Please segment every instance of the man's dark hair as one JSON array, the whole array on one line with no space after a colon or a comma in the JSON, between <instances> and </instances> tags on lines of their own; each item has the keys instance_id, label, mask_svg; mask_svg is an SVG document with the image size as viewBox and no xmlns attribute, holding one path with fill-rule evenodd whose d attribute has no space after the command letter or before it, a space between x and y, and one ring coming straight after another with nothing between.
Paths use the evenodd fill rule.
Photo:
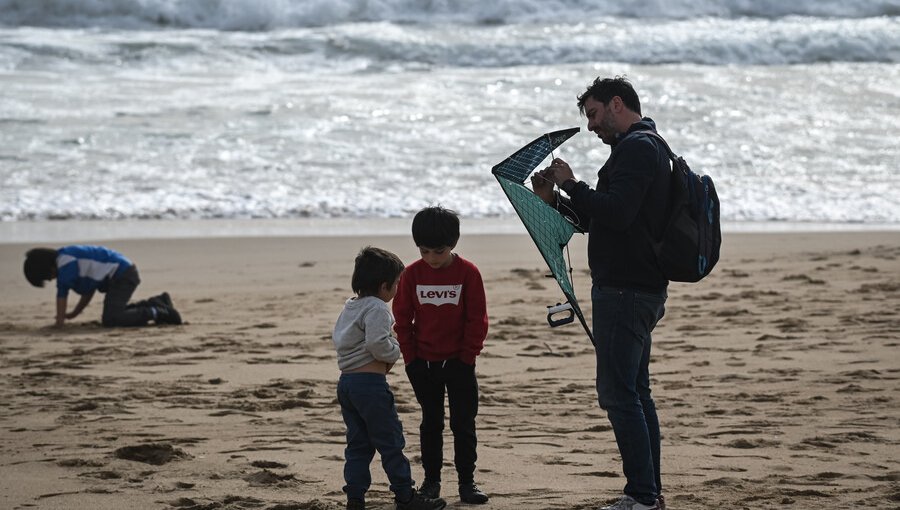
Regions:
<instances>
[{"instance_id":1,"label":"man's dark hair","mask_svg":"<svg viewBox=\"0 0 900 510\"><path fill-rule=\"evenodd\" d=\"M455 211L438 206L432 206L420 210L415 216L412 223L412 234L416 246L428 248L455 247L460 237L460 221Z\"/></svg>"},{"instance_id":2,"label":"man's dark hair","mask_svg":"<svg viewBox=\"0 0 900 510\"><path fill-rule=\"evenodd\" d=\"M57 249L47 248L35 248L30 250L26 254L26 258L23 269L26 279L35 287L43 287L45 281L52 279L55 275L56 269L56 261L58 254Z\"/></svg>"},{"instance_id":3,"label":"man's dark hair","mask_svg":"<svg viewBox=\"0 0 900 510\"><path fill-rule=\"evenodd\" d=\"M639 115L641 115L641 107L639 97L630 82L623 76L617 76L614 78L603 78L597 77L594 81L583 94L577 97L579 111L583 116L585 113L585 103L588 98L592 98L597 101L607 106L614 96L620 96L625 106Z\"/></svg>"},{"instance_id":4,"label":"man's dark hair","mask_svg":"<svg viewBox=\"0 0 900 510\"><path fill-rule=\"evenodd\" d=\"M393 284L405 268L403 263L398 256L388 251L375 247L367 246L360 251L355 260L355 265L351 283L352 290L360 296L370 296L377 295L383 283L387 283L389 286Z\"/></svg>"}]
</instances>

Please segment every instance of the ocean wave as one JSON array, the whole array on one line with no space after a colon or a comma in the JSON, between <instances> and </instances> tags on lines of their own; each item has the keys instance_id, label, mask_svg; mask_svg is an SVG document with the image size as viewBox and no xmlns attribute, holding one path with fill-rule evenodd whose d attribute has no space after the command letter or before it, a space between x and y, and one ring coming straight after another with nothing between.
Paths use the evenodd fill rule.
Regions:
<instances>
[{"instance_id":1,"label":"ocean wave","mask_svg":"<svg viewBox=\"0 0 900 510\"><path fill-rule=\"evenodd\" d=\"M519 66L608 62L648 65L683 63L710 65L784 65L841 62L900 63L900 18L833 19L793 18L772 21L753 19L728 20L707 18L699 20L581 24L477 26L440 25L427 27L381 23L350 24L326 28L295 29L261 33L184 30L171 32L27 28L0 30L0 70L58 70L85 66L167 72L202 72L240 68L252 71L275 69L281 72L380 71L388 69L469 68L498 68Z\"/></svg>"},{"instance_id":2,"label":"ocean wave","mask_svg":"<svg viewBox=\"0 0 900 510\"><path fill-rule=\"evenodd\" d=\"M498 24L529 22L569 23L606 17L648 19L695 19L701 17L774 19L793 16L832 18L862 18L900 15L900 0L799 0L791 2L780 0L645 0L630 2L614 0L465 0L387 0L376 2L359 0L156 0L0 0L0 24L11 27L32 26L71 28L99 27L125 29L196 28L236 31L264 31L278 29L327 26L337 24L363 22Z\"/></svg>"}]
</instances>

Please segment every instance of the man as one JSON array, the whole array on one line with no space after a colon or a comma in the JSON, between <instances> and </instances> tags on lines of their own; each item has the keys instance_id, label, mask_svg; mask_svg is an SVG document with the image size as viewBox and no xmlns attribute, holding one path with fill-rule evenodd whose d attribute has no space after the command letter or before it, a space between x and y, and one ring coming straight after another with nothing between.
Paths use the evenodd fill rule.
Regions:
<instances>
[{"instance_id":1,"label":"man","mask_svg":"<svg viewBox=\"0 0 900 510\"><path fill-rule=\"evenodd\" d=\"M588 258L592 277L593 332L597 362L596 384L599 404L606 412L614 431L627 481L621 500L602 510L665 510L661 494L659 424L650 388L649 365L652 330L663 315L668 282L657 266L652 244L661 234L665 223L670 175L669 159L666 150L654 137L636 131L655 130L655 124L650 118L642 118L639 98L633 87L624 77L595 80L578 99L579 110L588 120L587 128L612 148L609 158L599 172L596 188L577 180L568 164L559 158L532 177L533 191L546 202L568 215L589 233ZM565 192L568 199L554 192L554 183Z\"/></svg>"}]
</instances>

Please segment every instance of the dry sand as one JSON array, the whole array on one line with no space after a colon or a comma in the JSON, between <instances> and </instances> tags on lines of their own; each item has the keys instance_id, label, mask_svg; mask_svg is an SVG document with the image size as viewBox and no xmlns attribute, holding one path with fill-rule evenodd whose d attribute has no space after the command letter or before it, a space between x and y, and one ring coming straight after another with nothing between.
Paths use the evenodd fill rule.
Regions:
<instances>
[{"instance_id":1,"label":"dry sand","mask_svg":"<svg viewBox=\"0 0 900 510\"><path fill-rule=\"evenodd\" d=\"M348 291L353 256L366 243L392 250L410 262L417 254L408 236L369 237L184 239L103 242L136 260L143 279L137 298L169 290L187 322L184 326L100 329L98 301L64 330L48 329L53 313L53 288L32 289L20 274L25 245L0 243L0 509L343 509L342 474L343 426L334 394L338 373L329 333ZM788 509L900 508L900 232L727 234L722 259L712 276L700 284L672 284L665 318L655 332L651 370L663 433L663 477L669 509ZM457 251L481 267L487 289L492 328L477 367L481 388L477 482L493 497L486 509L590 509L615 499L624 484L613 434L595 399L593 348L577 324L550 330L543 311L561 296L528 238L518 235L465 235ZM417 407L402 369L391 375L415 476L419 481ZM576 287L588 318L590 306L583 237L571 242ZM369 508L393 509L384 474L375 458ZM444 485L450 508L464 508L455 496L448 428Z\"/></svg>"}]
</instances>

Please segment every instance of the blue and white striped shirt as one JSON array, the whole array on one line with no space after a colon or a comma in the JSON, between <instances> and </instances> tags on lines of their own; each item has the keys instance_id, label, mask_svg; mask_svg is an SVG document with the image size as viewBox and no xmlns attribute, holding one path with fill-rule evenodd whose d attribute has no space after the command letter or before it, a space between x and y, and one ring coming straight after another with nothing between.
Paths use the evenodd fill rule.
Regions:
<instances>
[{"instance_id":1,"label":"blue and white striped shirt","mask_svg":"<svg viewBox=\"0 0 900 510\"><path fill-rule=\"evenodd\" d=\"M122 274L127 269L132 266L132 262L121 254L115 251L101 246L74 245L64 247L58 250L57 263L57 298L66 298L68 293L71 289L82 296L98 289L105 291L109 279Z\"/></svg>"}]
</instances>

